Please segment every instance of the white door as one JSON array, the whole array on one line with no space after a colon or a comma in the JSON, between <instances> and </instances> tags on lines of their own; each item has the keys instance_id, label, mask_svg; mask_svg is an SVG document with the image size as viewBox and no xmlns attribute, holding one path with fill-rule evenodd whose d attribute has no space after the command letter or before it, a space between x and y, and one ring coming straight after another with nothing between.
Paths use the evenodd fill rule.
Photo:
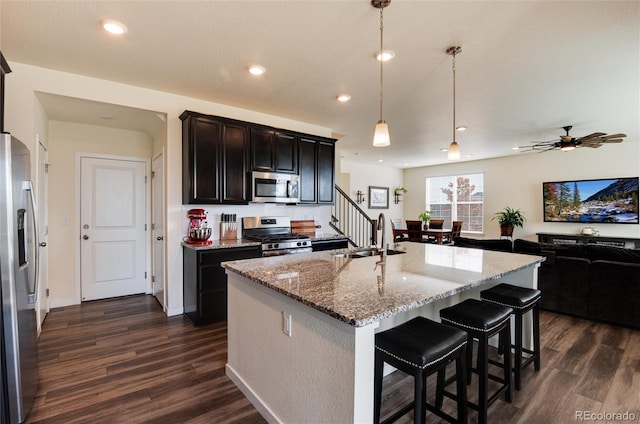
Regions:
<instances>
[{"instance_id":1,"label":"white door","mask_svg":"<svg viewBox=\"0 0 640 424\"><path fill-rule=\"evenodd\" d=\"M38 334L40 334L41 326L49 310L49 306L47 294L48 284L48 254L47 250L48 238L48 220L47 207L48 197L47 193L48 153L46 148L40 143L38 143L38 166L37 173L38 177L37 192L37 206L39 238L39 270L39 283L38 304L36 309Z\"/></svg>"},{"instance_id":2,"label":"white door","mask_svg":"<svg viewBox=\"0 0 640 424\"><path fill-rule=\"evenodd\" d=\"M142 161L81 157L80 203L81 283L81 297L83 301L142 293L146 292L145 270L146 258L145 220L146 214L146 187L145 183L146 163Z\"/></svg>"},{"instance_id":3,"label":"white door","mask_svg":"<svg viewBox=\"0 0 640 424\"><path fill-rule=\"evenodd\" d=\"M152 166L152 241L153 251L152 292L165 311L166 309L164 282L164 178L163 153L153 159Z\"/></svg>"}]
</instances>

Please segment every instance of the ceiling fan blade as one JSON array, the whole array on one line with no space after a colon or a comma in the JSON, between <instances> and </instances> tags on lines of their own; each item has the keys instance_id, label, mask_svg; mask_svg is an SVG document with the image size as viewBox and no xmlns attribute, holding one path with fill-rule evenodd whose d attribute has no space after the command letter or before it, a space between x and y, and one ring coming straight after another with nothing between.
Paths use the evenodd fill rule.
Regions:
<instances>
[{"instance_id":1,"label":"ceiling fan blade","mask_svg":"<svg viewBox=\"0 0 640 424\"><path fill-rule=\"evenodd\" d=\"M576 139L576 141L582 141L588 139L600 137L606 135L606 133L598 132L596 132Z\"/></svg>"},{"instance_id":2,"label":"ceiling fan blade","mask_svg":"<svg viewBox=\"0 0 640 424\"><path fill-rule=\"evenodd\" d=\"M626 137L626 134L619 133L621 134L615 134L602 136L599 138L604 139L621 138Z\"/></svg>"},{"instance_id":3,"label":"ceiling fan blade","mask_svg":"<svg viewBox=\"0 0 640 424\"><path fill-rule=\"evenodd\" d=\"M584 147L597 148L602 146L602 143L583 143L582 142L581 147Z\"/></svg>"},{"instance_id":4,"label":"ceiling fan blade","mask_svg":"<svg viewBox=\"0 0 640 424\"><path fill-rule=\"evenodd\" d=\"M610 139L602 140L602 143L619 143L623 141L623 139L621 138L619 139Z\"/></svg>"}]
</instances>

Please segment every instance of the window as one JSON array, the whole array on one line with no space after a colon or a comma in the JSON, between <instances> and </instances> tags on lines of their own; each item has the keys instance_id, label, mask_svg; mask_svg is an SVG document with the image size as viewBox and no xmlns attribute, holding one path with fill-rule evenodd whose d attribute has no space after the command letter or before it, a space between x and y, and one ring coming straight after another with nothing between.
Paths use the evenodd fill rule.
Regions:
<instances>
[{"instance_id":1,"label":"window","mask_svg":"<svg viewBox=\"0 0 640 424\"><path fill-rule=\"evenodd\" d=\"M445 219L445 227L451 228L452 221L463 221L462 230L466 232L483 233L483 174L468 174L466 175L433 177L426 180L426 208L432 212L431 219Z\"/></svg>"}]
</instances>

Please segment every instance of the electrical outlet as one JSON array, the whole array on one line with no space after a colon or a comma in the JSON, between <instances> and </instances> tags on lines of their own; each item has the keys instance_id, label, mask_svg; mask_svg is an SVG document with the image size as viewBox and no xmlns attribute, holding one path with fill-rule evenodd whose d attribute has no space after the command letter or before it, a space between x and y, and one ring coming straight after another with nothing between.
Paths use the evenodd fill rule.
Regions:
<instances>
[{"instance_id":1,"label":"electrical outlet","mask_svg":"<svg viewBox=\"0 0 640 424\"><path fill-rule=\"evenodd\" d=\"M290 337L292 337L292 315L288 314L283 311L282 314L282 318L283 330L284 334Z\"/></svg>"}]
</instances>

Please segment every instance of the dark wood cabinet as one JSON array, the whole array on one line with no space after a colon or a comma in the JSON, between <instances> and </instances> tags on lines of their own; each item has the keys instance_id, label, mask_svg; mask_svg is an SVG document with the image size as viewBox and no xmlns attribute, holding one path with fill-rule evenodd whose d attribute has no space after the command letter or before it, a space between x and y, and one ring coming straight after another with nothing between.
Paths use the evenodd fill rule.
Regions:
<instances>
[{"instance_id":1,"label":"dark wood cabinet","mask_svg":"<svg viewBox=\"0 0 640 424\"><path fill-rule=\"evenodd\" d=\"M348 241L345 237L341 239L336 239L316 240L312 240L312 249L314 252L317 251L334 250L339 249L344 249L348 248Z\"/></svg>"},{"instance_id":2,"label":"dark wood cabinet","mask_svg":"<svg viewBox=\"0 0 640 424\"><path fill-rule=\"evenodd\" d=\"M335 166L335 140L314 138L301 136L299 141L300 191L300 203L332 204L334 200Z\"/></svg>"},{"instance_id":3,"label":"dark wood cabinet","mask_svg":"<svg viewBox=\"0 0 640 424\"><path fill-rule=\"evenodd\" d=\"M179 117L183 122L183 204L217 204L221 203L240 204L247 204L249 200L247 192L247 162L248 138L246 125L230 120L186 111Z\"/></svg>"},{"instance_id":4,"label":"dark wood cabinet","mask_svg":"<svg viewBox=\"0 0 640 424\"><path fill-rule=\"evenodd\" d=\"M251 171L273 172L298 174L297 136L285 132L259 127L254 127L250 129L251 157Z\"/></svg>"},{"instance_id":5,"label":"dark wood cabinet","mask_svg":"<svg viewBox=\"0 0 640 424\"><path fill-rule=\"evenodd\" d=\"M299 188L300 198L300 203L317 203L317 189L316 185L317 163L316 140L304 137L300 137L299 148L300 184Z\"/></svg>"},{"instance_id":6,"label":"dark wood cabinet","mask_svg":"<svg viewBox=\"0 0 640 424\"><path fill-rule=\"evenodd\" d=\"M183 204L247 204L251 200L249 185L250 171L272 172L296 174L300 175L300 204L330 204L334 203L335 161L335 140L214 116L185 111L179 116L183 123Z\"/></svg>"},{"instance_id":7,"label":"dark wood cabinet","mask_svg":"<svg viewBox=\"0 0 640 424\"><path fill-rule=\"evenodd\" d=\"M318 149L317 160L317 191L318 203L330 204L334 203L335 166L335 146L334 142L319 141L317 144Z\"/></svg>"},{"instance_id":8,"label":"dark wood cabinet","mask_svg":"<svg viewBox=\"0 0 640 424\"><path fill-rule=\"evenodd\" d=\"M223 321L227 320L227 278L224 268L220 267L221 262L243 259L256 258L261 256L259 246L249 246L218 249L211 249L199 250L183 247L183 298L184 314L195 326L213 322Z\"/></svg>"}]
</instances>

